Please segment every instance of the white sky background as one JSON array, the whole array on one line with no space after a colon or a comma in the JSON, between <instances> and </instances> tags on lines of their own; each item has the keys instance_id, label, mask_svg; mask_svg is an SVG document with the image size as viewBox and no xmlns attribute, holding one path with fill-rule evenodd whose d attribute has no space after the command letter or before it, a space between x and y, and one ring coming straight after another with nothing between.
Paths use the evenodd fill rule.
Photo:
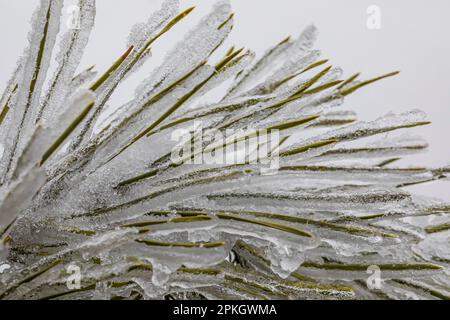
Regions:
<instances>
[{"instance_id":1,"label":"white sky background","mask_svg":"<svg viewBox=\"0 0 450 320\"><path fill-rule=\"evenodd\" d=\"M345 108L357 111L360 119L371 120L390 112L398 113L417 108L424 110L434 124L423 128L415 128L414 134L421 134L431 145L428 153L413 157L414 165L442 166L450 164L450 81L450 1L446 0L237 0L231 0L236 15L234 29L224 48L245 46L260 55L268 48L289 35L297 36L303 28L312 23L319 27L320 35L316 46L334 65L343 67L346 76L361 71L364 79L400 69L401 75L367 87L346 99ZM79 70L95 65L101 74L122 54L126 47L126 38L132 25L146 20L151 13L159 7L161 0L97 0L97 11L96 26ZM0 64L0 90L3 89L15 66L17 58L25 49L30 17L39 0L0 0L0 37L2 45ZM114 96L110 107L117 107L131 98L137 85L162 58L165 52L189 30L211 7L215 0L181 0L183 9L195 5L196 10L153 47L153 56L143 69L131 77ZM449 183L435 183L413 187L417 191L450 200ZM366 25L368 16L366 10L371 4L381 7L381 30L369 30ZM66 4L75 4L76 0L67 0Z\"/></svg>"}]
</instances>

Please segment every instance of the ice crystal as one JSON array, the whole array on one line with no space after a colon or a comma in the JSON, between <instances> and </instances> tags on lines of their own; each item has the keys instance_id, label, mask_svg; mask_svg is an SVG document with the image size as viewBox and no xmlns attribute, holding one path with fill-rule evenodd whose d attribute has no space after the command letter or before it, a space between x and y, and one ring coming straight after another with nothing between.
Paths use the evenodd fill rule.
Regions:
<instances>
[{"instance_id":1,"label":"ice crystal","mask_svg":"<svg viewBox=\"0 0 450 320\"><path fill-rule=\"evenodd\" d=\"M1 99L0 120L1 153L0 168L0 299L158 299L163 298L290 299L449 298L449 204L409 194L403 187L446 178L449 168L401 168L394 164L402 156L425 150L428 144L419 138L395 134L399 130L428 124L425 113L415 110L400 115L390 114L370 122L358 122L355 112L338 109L348 95L371 83L397 74L396 72L368 80L359 80L359 74L342 81L342 69L329 67L313 47L317 32L311 25L296 39L286 38L257 59L252 51L232 47L223 57L218 49L232 30L234 16L228 1L220 1L166 56L163 62L138 85L133 99L109 112L104 112L113 92L127 77L151 59L151 47L194 9L181 10L178 0L167 0L147 21L133 26L123 55L101 76L92 68L76 73L95 20L95 0L79 0L80 26L62 35L56 70L45 85L60 24L62 1L42 0L33 17L28 47L21 57ZM179 142L171 140L174 130L189 129L200 120L204 129L232 129L239 134L200 142L200 149L206 151L228 146L246 135L270 128L280 130L279 169L266 175L261 163L244 162L232 165L188 164L189 156L175 166L170 155ZM70 266L80 267L80 284L75 287L69 286ZM226 85L226 90L217 101L204 103L202 97ZM372 288L367 281L374 268L380 271L381 288ZM254 151L269 146L267 140ZM387 139L378 135L393 132Z\"/></svg>"}]
</instances>

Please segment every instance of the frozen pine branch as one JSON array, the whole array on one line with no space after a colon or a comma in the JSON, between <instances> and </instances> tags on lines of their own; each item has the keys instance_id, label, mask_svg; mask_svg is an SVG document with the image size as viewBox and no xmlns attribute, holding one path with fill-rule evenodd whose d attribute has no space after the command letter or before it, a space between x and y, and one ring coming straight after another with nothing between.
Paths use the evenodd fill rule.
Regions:
<instances>
[{"instance_id":1,"label":"frozen pine branch","mask_svg":"<svg viewBox=\"0 0 450 320\"><path fill-rule=\"evenodd\" d=\"M373 83L399 74L394 72L364 81L359 74L346 78L314 49L317 28L310 26L296 38L286 38L257 59L254 53L244 48L231 48L223 55L219 49L232 30L234 15L228 2L219 2L166 56L164 61L139 85L132 100L104 115L112 93L151 57L151 48L175 26L184 22L194 8L180 9L178 0L167 0L147 21L134 25L122 55L104 73L92 68L76 73L95 20L95 0L79 0L80 26L61 35L60 48L56 48L63 0L41 0L33 16L28 45L0 100L0 139L3 150L0 161L0 299L199 299L362 299L369 298L400 299L408 297L448 299L450 295L448 235L450 204L412 195L403 187L447 178L448 168L398 167L395 161L428 148L423 139L398 133L429 124L424 113L417 110L402 114L389 114L370 122L359 122L354 112L341 109L346 97ZM277 153L278 169L267 174L264 162L253 162L248 159L270 144L259 140L256 149L238 164L190 163L200 154L234 146L243 140L276 130L280 141L269 150ZM199 131L194 129L200 122L203 130L225 133L222 138L210 137L197 144L193 154L180 156L178 164L173 162L173 150L185 147L189 149ZM216 102L200 103L200 98L226 85L228 90ZM79 282L69 286L70 265L81 269ZM381 286L373 289L368 278L373 270L380 272ZM178 130L192 131L182 144L171 138ZM57 70L47 78L55 49Z\"/></svg>"}]
</instances>

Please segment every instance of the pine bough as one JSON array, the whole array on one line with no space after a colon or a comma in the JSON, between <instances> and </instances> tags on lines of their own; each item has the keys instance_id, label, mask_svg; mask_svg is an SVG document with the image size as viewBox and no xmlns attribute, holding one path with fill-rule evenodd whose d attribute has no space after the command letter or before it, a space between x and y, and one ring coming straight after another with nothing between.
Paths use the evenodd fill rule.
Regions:
<instances>
[{"instance_id":1,"label":"pine bough","mask_svg":"<svg viewBox=\"0 0 450 320\"><path fill-rule=\"evenodd\" d=\"M371 83L398 74L394 73L363 81L358 74L341 81L342 70L328 66L313 47L317 29L310 25L297 39L286 38L256 60L253 52L233 48L219 55L220 47L233 28L233 14L228 2L221 2L167 54L162 64L151 72L136 90L134 99L106 114L108 101L117 87L151 57L151 48L194 9L180 11L178 0L168 0L147 21L132 27L125 52L100 76L92 68L76 73L95 21L95 0L79 0L80 27L68 30L57 43L63 2L59 0L42 0L32 19L29 43L0 101L0 135L3 149L0 164L0 298L7 299L361 299L449 298L449 204L411 195L403 187L446 178L448 168L401 168L394 165L400 157L425 150L427 145L422 139L396 133L400 130L428 124L422 111L388 115L371 122L358 122L353 112L339 109L346 96ZM197 120L206 128L238 130L277 128L280 133L279 171L272 175L262 174L259 164L243 163L232 165L172 164L169 156L176 143L170 139L175 129L188 128ZM216 88L227 88L215 103L198 103L199 99ZM68 286L72 265L80 267L81 277L77 286ZM55 72L46 80L56 43L60 45ZM371 271L382 280L376 288L370 286Z\"/></svg>"}]
</instances>

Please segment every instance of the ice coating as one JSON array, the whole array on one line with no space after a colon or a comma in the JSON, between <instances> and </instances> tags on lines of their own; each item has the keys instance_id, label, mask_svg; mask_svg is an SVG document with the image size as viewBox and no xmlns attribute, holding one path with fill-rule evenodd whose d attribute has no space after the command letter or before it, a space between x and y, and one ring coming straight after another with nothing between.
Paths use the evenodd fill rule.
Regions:
<instances>
[{"instance_id":1,"label":"ice coating","mask_svg":"<svg viewBox=\"0 0 450 320\"><path fill-rule=\"evenodd\" d=\"M22 71L18 80L17 96L15 106L11 114L11 121L10 126L17 130L9 130L8 135L4 141L5 151L3 157L7 163L2 174L9 180L16 163L15 159L23 149L27 141L30 137L34 129L34 121L36 117L38 103L41 89L46 78L47 70L50 64L51 52L54 46L57 34L59 31L60 18L62 6L62 1L48 1L42 0L39 7L34 13L32 21L33 28L28 36L29 46L25 51L25 56L22 60Z\"/></svg>"},{"instance_id":2,"label":"ice coating","mask_svg":"<svg viewBox=\"0 0 450 320\"><path fill-rule=\"evenodd\" d=\"M271 48L264 53L262 57L255 61L253 65L243 72L239 74L234 85L231 89L229 93L227 94L227 98L234 98L239 93L245 90L249 90L249 86L254 82L260 81L260 77L264 75L272 66L274 62L278 60L287 50L292 44L289 37L288 37L272 48Z\"/></svg>"},{"instance_id":3,"label":"ice coating","mask_svg":"<svg viewBox=\"0 0 450 320\"><path fill-rule=\"evenodd\" d=\"M80 130L80 137L72 142L70 148L73 152L83 142L87 142L90 138L94 130L95 124L103 110L107 101L113 92L125 78L135 71L141 66L150 55L149 51L151 43L156 40L163 33L178 10L178 1L167 0L162 5L162 9L154 14L146 23L140 24L134 27L129 37L130 45L123 55L117 62L113 64L114 69L108 70L107 77L100 82L95 82L90 89L95 89L98 97L97 102L91 113L87 116Z\"/></svg>"},{"instance_id":4,"label":"ice coating","mask_svg":"<svg viewBox=\"0 0 450 320\"><path fill-rule=\"evenodd\" d=\"M68 95L66 98L72 94L75 93L81 88L85 86L90 82L97 76L98 72L92 70L93 66L88 69L84 70L75 76L72 80L70 84L70 88L68 91Z\"/></svg>"},{"instance_id":5,"label":"ice coating","mask_svg":"<svg viewBox=\"0 0 450 320\"><path fill-rule=\"evenodd\" d=\"M17 181L10 191L2 200L2 204L0 208L2 213L2 216L0 221L0 225L3 230L15 220L23 210L26 210L30 205L33 197L44 183L45 181L45 174L42 169L32 168L29 172L25 173L21 180Z\"/></svg>"},{"instance_id":6,"label":"ice coating","mask_svg":"<svg viewBox=\"0 0 450 320\"><path fill-rule=\"evenodd\" d=\"M224 41L231 29L232 20L229 20L231 13L231 7L228 1L218 1L214 6L211 13L202 19L194 29L167 54L163 64L154 71L138 88L135 95L139 99L146 97L156 89L159 90L163 89L172 82L181 77L197 66L208 58L213 50Z\"/></svg>"},{"instance_id":7,"label":"ice coating","mask_svg":"<svg viewBox=\"0 0 450 320\"><path fill-rule=\"evenodd\" d=\"M138 23L133 26L128 37L127 47L135 46L136 49L142 49L147 41L156 35L155 31L159 29L164 22L176 15L179 10L179 0L164 0L161 6L161 9L152 14L146 22L142 23Z\"/></svg>"},{"instance_id":8,"label":"ice coating","mask_svg":"<svg viewBox=\"0 0 450 320\"><path fill-rule=\"evenodd\" d=\"M80 0L78 4L79 10L79 27L68 31L63 36L60 46L60 50L56 58L58 62L58 67L54 74L50 84L50 88L41 104L40 109L36 117L35 122L50 122L50 124L63 113L62 107L63 103L70 91L75 72L81 60L84 49L88 43L89 37L95 21L95 0ZM74 82L81 82L80 77Z\"/></svg>"},{"instance_id":9,"label":"ice coating","mask_svg":"<svg viewBox=\"0 0 450 320\"><path fill-rule=\"evenodd\" d=\"M175 24L182 23L192 9L180 10L178 1L168 0L143 23L136 24L130 32L125 52L108 71L97 76L95 66L74 75L95 20L95 1L80 0L83 29L68 31L61 45L56 74L49 78L48 92L41 91L56 36L61 2L43 0L35 15L28 48L0 99L0 131L5 150L0 162L0 299L354 299L387 298L444 299L449 297L449 205L439 200L418 197L406 187L447 178L450 168L404 167L396 163L401 157L427 150L427 143L419 137L396 133L429 123L424 112L415 110L401 114L390 114L373 121L359 122L355 112L343 107L346 97L364 86L397 73L370 80L342 79L342 69L332 66L312 47L318 31L311 25L296 39L285 38L253 63L255 55L250 50L233 48L220 57L216 49L225 41L232 28L234 16L228 1L221 1L167 54L163 62L141 81L134 98L122 106L114 106L109 99L117 87L151 58L151 49ZM234 147L234 140L244 141L247 134L275 128L280 132L278 168L268 174L266 162L250 163L245 153L238 163L189 163L191 155L183 157L181 163L173 163L172 152L181 142L173 136L180 128L192 132L180 145L190 146L191 139L200 137L203 131L193 127L201 121L204 130L223 130L225 135L196 144L195 156L219 146ZM67 268L74 265L84 270L80 289L67 290ZM367 288L366 281L373 267L379 267L383 281L380 293ZM32 76L41 49L45 49L35 82ZM246 150L242 145L226 154L227 161ZM209 103L204 96L223 90L223 95ZM263 138L252 152L268 146Z\"/></svg>"}]
</instances>

